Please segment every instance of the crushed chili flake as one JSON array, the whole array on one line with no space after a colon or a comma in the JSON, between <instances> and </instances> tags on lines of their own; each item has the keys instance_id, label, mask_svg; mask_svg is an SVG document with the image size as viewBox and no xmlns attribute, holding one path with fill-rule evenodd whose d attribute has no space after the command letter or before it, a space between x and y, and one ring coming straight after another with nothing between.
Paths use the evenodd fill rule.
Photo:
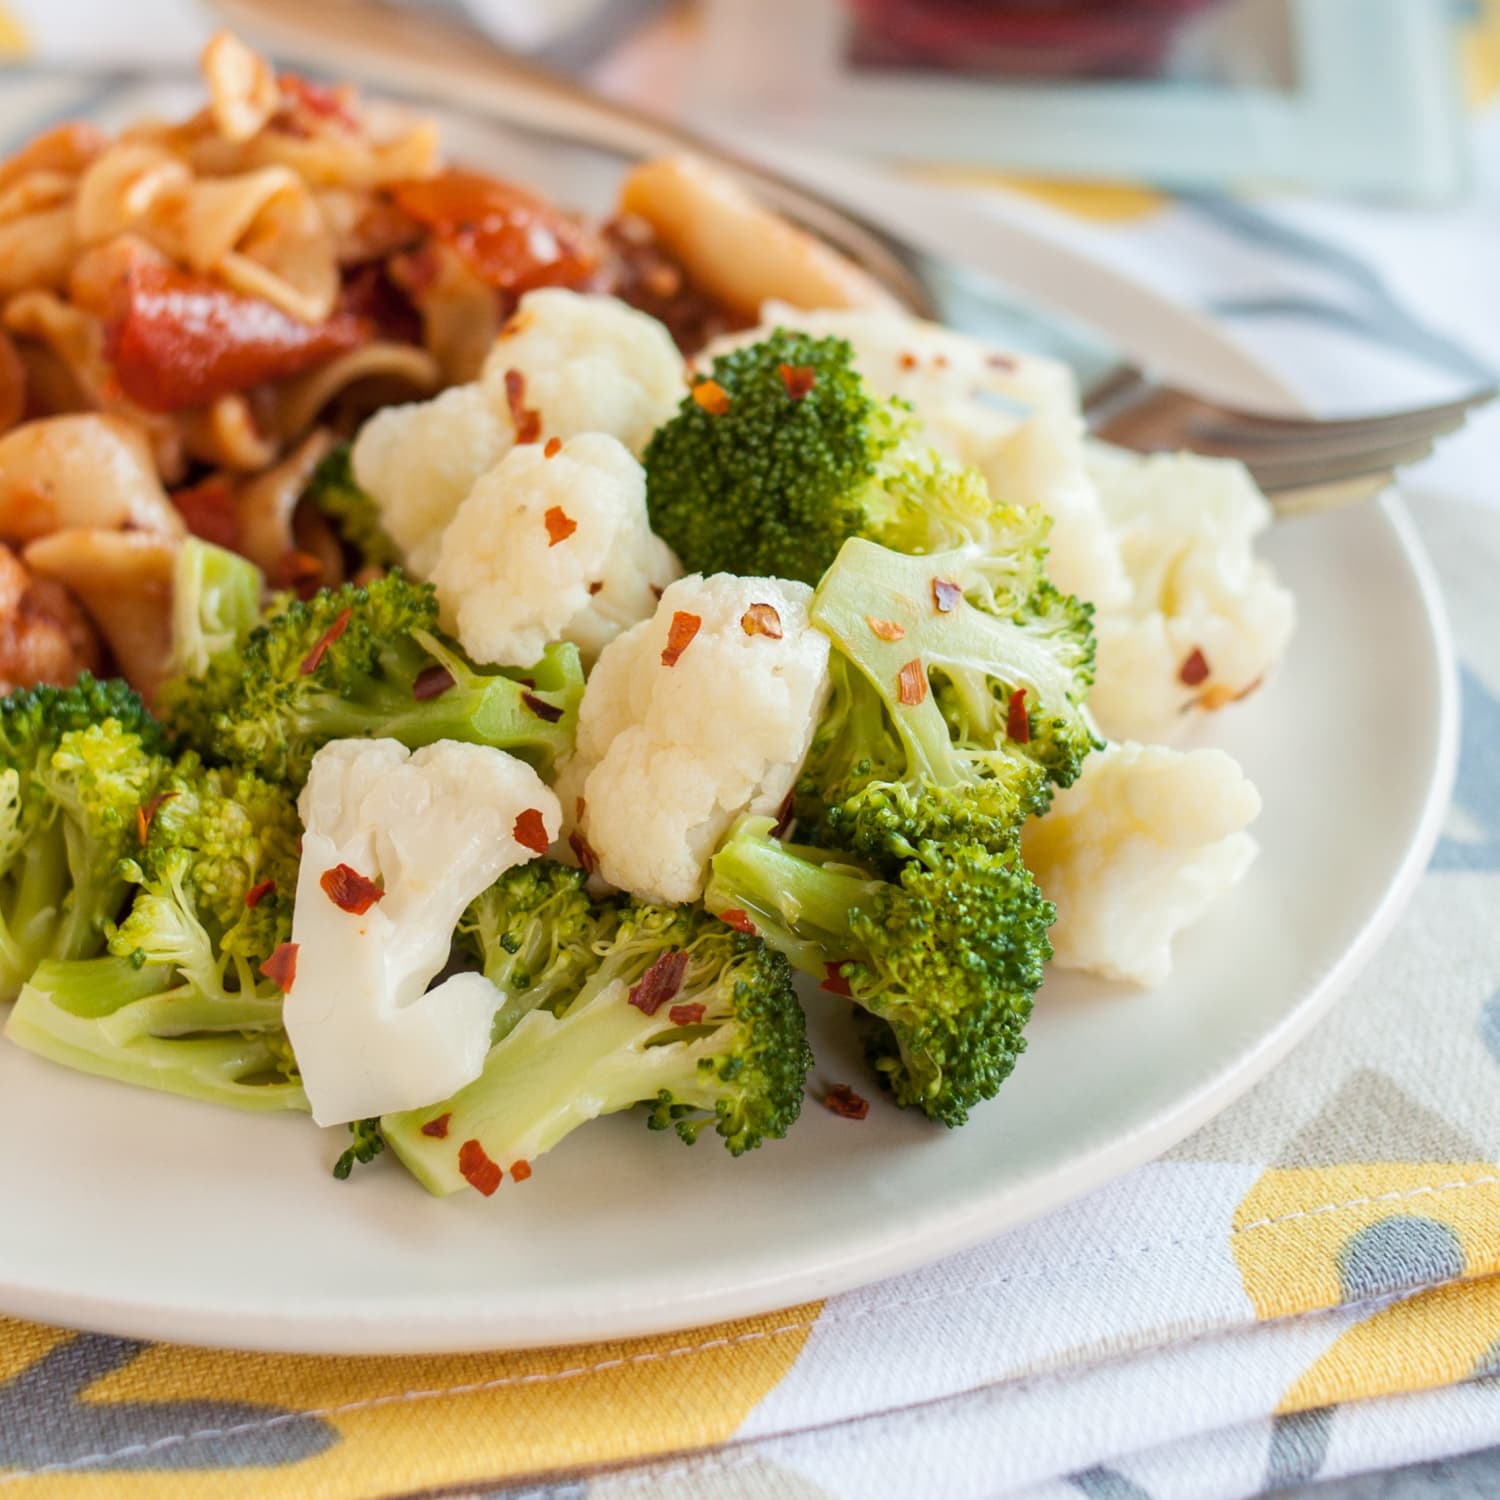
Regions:
<instances>
[{"instance_id":1,"label":"crushed chili flake","mask_svg":"<svg viewBox=\"0 0 1500 1500\"><path fill-rule=\"evenodd\" d=\"M244 897L244 904L247 909L255 909L263 899L275 890L276 884L274 879L268 878L254 885L247 890Z\"/></svg>"},{"instance_id":2,"label":"crushed chili flake","mask_svg":"<svg viewBox=\"0 0 1500 1500\"><path fill-rule=\"evenodd\" d=\"M490 1158L479 1141L471 1139L461 1145L458 1156L459 1171L468 1183L486 1197L493 1195L500 1184L503 1176L502 1168Z\"/></svg>"},{"instance_id":3,"label":"crushed chili flake","mask_svg":"<svg viewBox=\"0 0 1500 1500\"><path fill-rule=\"evenodd\" d=\"M993 368L1006 371L1011 371L1017 369L1017 361L1012 357L997 353L991 353L987 358L987 364Z\"/></svg>"},{"instance_id":4,"label":"crushed chili flake","mask_svg":"<svg viewBox=\"0 0 1500 1500\"><path fill-rule=\"evenodd\" d=\"M345 863L340 863L324 871L319 880L320 886L329 899L344 912L357 916L363 915L385 895L384 888Z\"/></svg>"},{"instance_id":5,"label":"crushed chili flake","mask_svg":"<svg viewBox=\"0 0 1500 1500\"><path fill-rule=\"evenodd\" d=\"M504 384L509 411L515 431L516 443L520 445L535 443L541 435L541 413L525 406L525 375L520 371L513 368L504 372Z\"/></svg>"},{"instance_id":6,"label":"crushed chili flake","mask_svg":"<svg viewBox=\"0 0 1500 1500\"><path fill-rule=\"evenodd\" d=\"M556 723L563 717L563 709L546 701L530 691L522 691L522 701L529 710L545 722Z\"/></svg>"},{"instance_id":7,"label":"crushed chili flake","mask_svg":"<svg viewBox=\"0 0 1500 1500\"><path fill-rule=\"evenodd\" d=\"M852 997L852 991L848 981L842 972L842 966L845 961L825 962L825 977L819 986L821 990L838 996Z\"/></svg>"},{"instance_id":8,"label":"crushed chili flake","mask_svg":"<svg viewBox=\"0 0 1500 1500\"><path fill-rule=\"evenodd\" d=\"M897 622L878 618L873 616L866 616L866 622L872 633L882 640L893 642L903 640L906 634L905 628Z\"/></svg>"},{"instance_id":9,"label":"crushed chili flake","mask_svg":"<svg viewBox=\"0 0 1500 1500\"><path fill-rule=\"evenodd\" d=\"M763 635L772 639L783 639L783 632L779 612L769 603L752 603L741 617L740 622L743 631L747 636Z\"/></svg>"},{"instance_id":10,"label":"crushed chili flake","mask_svg":"<svg viewBox=\"0 0 1500 1500\"><path fill-rule=\"evenodd\" d=\"M815 384L816 372L812 367L791 365L782 362L777 369L787 394L792 401L799 402L807 396Z\"/></svg>"},{"instance_id":11,"label":"crushed chili flake","mask_svg":"<svg viewBox=\"0 0 1500 1500\"><path fill-rule=\"evenodd\" d=\"M671 1006L668 1013L669 1018L674 1025L690 1026L700 1024L707 1009L703 1003L694 1002Z\"/></svg>"},{"instance_id":12,"label":"crushed chili flake","mask_svg":"<svg viewBox=\"0 0 1500 1500\"><path fill-rule=\"evenodd\" d=\"M1030 742L1030 733L1029 718L1025 702L1027 690L1023 687L1013 690L1009 697L1007 708L1006 734L1011 741L1022 744Z\"/></svg>"},{"instance_id":13,"label":"crushed chili flake","mask_svg":"<svg viewBox=\"0 0 1500 1500\"><path fill-rule=\"evenodd\" d=\"M737 908L731 908L718 913L719 920L734 929L751 936L757 935L757 930L745 910Z\"/></svg>"},{"instance_id":14,"label":"crushed chili flake","mask_svg":"<svg viewBox=\"0 0 1500 1500\"><path fill-rule=\"evenodd\" d=\"M953 611L962 599L963 595L962 588L957 583L935 577L932 581L932 590L936 609L940 612L945 613Z\"/></svg>"},{"instance_id":15,"label":"crushed chili flake","mask_svg":"<svg viewBox=\"0 0 1500 1500\"><path fill-rule=\"evenodd\" d=\"M681 611L675 611L669 626L667 645L661 653L660 659L663 666L674 667L700 629L702 621L700 616Z\"/></svg>"},{"instance_id":16,"label":"crushed chili flake","mask_svg":"<svg viewBox=\"0 0 1500 1500\"><path fill-rule=\"evenodd\" d=\"M450 671L442 665L434 664L423 669L414 680L412 691L414 698L419 701L427 701L442 695L455 685L455 681Z\"/></svg>"},{"instance_id":17,"label":"crushed chili flake","mask_svg":"<svg viewBox=\"0 0 1500 1500\"><path fill-rule=\"evenodd\" d=\"M717 382L711 379L705 379L695 383L691 388L691 396L694 402L709 415L720 416L728 412L731 403L728 392Z\"/></svg>"},{"instance_id":18,"label":"crushed chili flake","mask_svg":"<svg viewBox=\"0 0 1500 1500\"><path fill-rule=\"evenodd\" d=\"M299 945L292 942L284 942L273 951L261 966L260 972L274 983L285 994L290 994L295 980Z\"/></svg>"},{"instance_id":19,"label":"crushed chili flake","mask_svg":"<svg viewBox=\"0 0 1500 1500\"><path fill-rule=\"evenodd\" d=\"M560 452L562 447L562 440L558 437L554 436L547 441L544 447L543 454L544 458L550 460Z\"/></svg>"},{"instance_id":20,"label":"crushed chili flake","mask_svg":"<svg viewBox=\"0 0 1500 1500\"><path fill-rule=\"evenodd\" d=\"M586 801L584 797L580 795L575 798L575 820L581 822L584 816L586 808Z\"/></svg>"},{"instance_id":21,"label":"crushed chili flake","mask_svg":"<svg viewBox=\"0 0 1500 1500\"><path fill-rule=\"evenodd\" d=\"M596 581L590 583L588 587L588 592L591 597L597 595L604 587L603 581Z\"/></svg>"},{"instance_id":22,"label":"crushed chili flake","mask_svg":"<svg viewBox=\"0 0 1500 1500\"><path fill-rule=\"evenodd\" d=\"M869 1107L868 1101L846 1084L831 1085L824 1095L822 1102L827 1109L844 1119L862 1120L867 1116Z\"/></svg>"},{"instance_id":23,"label":"crushed chili flake","mask_svg":"<svg viewBox=\"0 0 1500 1500\"><path fill-rule=\"evenodd\" d=\"M576 830L569 835L569 845L578 860L580 868L587 874L592 875L598 870L599 864L597 855L582 833Z\"/></svg>"},{"instance_id":24,"label":"crushed chili flake","mask_svg":"<svg viewBox=\"0 0 1500 1500\"><path fill-rule=\"evenodd\" d=\"M272 577L277 587L290 590L303 600L312 598L323 580L324 566L321 560L309 553L292 548L281 555L272 571Z\"/></svg>"},{"instance_id":25,"label":"crushed chili flake","mask_svg":"<svg viewBox=\"0 0 1500 1500\"><path fill-rule=\"evenodd\" d=\"M1221 682L1209 685L1199 696L1196 701L1196 706L1210 712L1216 711L1235 701L1238 695L1229 685Z\"/></svg>"},{"instance_id":26,"label":"crushed chili flake","mask_svg":"<svg viewBox=\"0 0 1500 1500\"><path fill-rule=\"evenodd\" d=\"M1195 647L1182 664L1179 670L1179 679L1186 686L1197 686L1206 681L1210 674L1209 662L1200 648Z\"/></svg>"},{"instance_id":27,"label":"crushed chili flake","mask_svg":"<svg viewBox=\"0 0 1500 1500\"><path fill-rule=\"evenodd\" d=\"M928 683L921 659L917 658L903 665L897 676L898 692L898 701L905 706L918 706L927 698Z\"/></svg>"},{"instance_id":28,"label":"crushed chili flake","mask_svg":"<svg viewBox=\"0 0 1500 1500\"><path fill-rule=\"evenodd\" d=\"M898 362L901 369L909 371L917 367L918 361L915 355L909 352L904 352L899 355Z\"/></svg>"},{"instance_id":29,"label":"crushed chili flake","mask_svg":"<svg viewBox=\"0 0 1500 1500\"><path fill-rule=\"evenodd\" d=\"M321 664L328 650L342 635L347 629L353 614L352 607L344 608L311 649L301 664L299 670L300 675L312 675Z\"/></svg>"},{"instance_id":30,"label":"crushed chili flake","mask_svg":"<svg viewBox=\"0 0 1500 1500\"><path fill-rule=\"evenodd\" d=\"M577 524L560 506L553 506L548 508L544 515L544 522L549 538L549 547L557 545L572 535L577 530Z\"/></svg>"},{"instance_id":31,"label":"crushed chili flake","mask_svg":"<svg viewBox=\"0 0 1500 1500\"><path fill-rule=\"evenodd\" d=\"M944 369L948 368L950 362L948 356L942 353L938 353L933 357L933 361L935 368Z\"/></svg>"},{"instance_id":32,"label":"crushed chili flake","mask_svg":"<svg viewBox=\"0 0 1500 1500\"><path fill-rule=\"evenodd\" d=\"M179 795L176 791L167 791L153 796L144 804L138 807L136 813L139 844L144 847L147 841L151 825L157 812L163 804Z\"/></svg>"},{"instance_id":33,"label":"crushed chili flake","mask_svg":"<svg viewBox=\"0 0 1500 1500\"><path fill-rule=\"evenodd\" d=\"M191 532L196 536L230 550L235 549L240 539L235 494L227 480L221 473L195 485L172 491L169 498Z\"/></svg>"},{"instance_id":34,"label":"crushed chili flake","mask_svg":"<svg viewBox=\"0 0 1500 1500\"><path fill-rule=\"evenodd\" d=\"M795 808L795 791L789 791L784 798L778 810L777 819L771 831L771 838L782 839L790 829L794 820Z\"/></svg>"},{"instance_id":35,"label":"crushed chili flake","mask_svg":"<svg viewBox=\"0 0 1500 1500\"><path fill-rule=\"evenodd\" d=\"M518 1183L529 1179L533 1173L528 1161L523 1159L515 1162L511 1165L510 1170L513 1181Z\"/></svg>"},{"instance_id":36,"label":"crushed chili flake","mask_svg":"<svg viewBox=\"0 0 1500 1500\"><path fill-rule=\"evenodd\" d=\"M424 1123L420 1128L421 1134L434 1139L444 1139L448 1136L451 1116L451 1111L442 1114Z\"/></svg>"},{"instance_id":37,"label":"crushed chili flake","mask_svg":"<svg viewBox=\"0 0 1500 1500\"><path fill-rule=\"evenodd\" d=\"M543 815L539 809L529 808L524 810L516 817L513 828L513 836L516 842L540 855L545 854L550 842L546 832Z\"/></svg>"},{"instance_id":38,"label":"crushed chili flake","mask_svg":"<svg viewBox=\"0 0 1500 1500\"><path fill-rule=\"evenodd\" d=\"M686 951L674 950L658 957L628 993L628 1003L648 1016L654 1016L657 1010L679 992L689 963L689 956Z\"/></svg>"}]
</instances>

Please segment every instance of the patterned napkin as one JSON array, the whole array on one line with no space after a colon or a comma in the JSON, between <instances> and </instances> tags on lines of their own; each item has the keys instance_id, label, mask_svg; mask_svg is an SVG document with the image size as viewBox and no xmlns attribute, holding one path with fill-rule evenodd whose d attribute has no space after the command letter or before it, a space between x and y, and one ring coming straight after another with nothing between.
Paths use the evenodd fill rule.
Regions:
<instances>
[{"instance_id":1,"label":"patterned napkin","mask_svg":"<svg viewBox=\"0 0 1500 1500\"><path fill-rule=\"evenodd\" d=\"M626 1344L482 1356L353 1360L251 1355L176 1348L0 1320L0 1497L318 1500L443 1493L605 1500L628 1496L756 1500L1025 1497L1029 1500L1230 1500L1289 1483L1472 1450L1500 1437L1500 619L1494 599L1500 559L1500 417L1486 416L1413 479L1408 499L1441 575L1463 658L1463 763L1449 826L1404 921L1332 1016L1258 1088L1169 1155L1044 1221L976 1250L882 1285L757 1319ZM1337 389L1348 404L1435 394L1500 363L1500 116L1481 121L1482 192L1470 207L1421 216L1311 202L1242 204L1120 191L1068 197L1105 255L1229 316L1310 394ZM15 75L0 81L0 151L49 114L75 109L81 85ZM70 5L36 1L50 31Z\"/></svg>"}]
</instances>

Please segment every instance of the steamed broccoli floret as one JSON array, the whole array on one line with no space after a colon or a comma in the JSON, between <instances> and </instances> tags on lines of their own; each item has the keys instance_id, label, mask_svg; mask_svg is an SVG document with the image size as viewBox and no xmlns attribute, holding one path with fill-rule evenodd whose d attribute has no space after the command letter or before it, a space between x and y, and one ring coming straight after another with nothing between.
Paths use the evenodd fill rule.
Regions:
<instances>
[{"instance_id":1,"label":"steamed broccoli floret","mask_svg":"<svg viewBox=\"0 0 1500 1500\"><path fill-rule=\"evenodd\" d=\"M673 1129L689 1143L711 1124L735 1156L786 1132L799 1113L804 1079L811 1062L803 1017L785 960L756 940L731 931L699 909L636 905L623 908L614 937L578 993L551 1010L533 1009L491 1050L481 1076L445 1102L382 1119L384 1139L431 1192L450 1193L469 1183L492 1192L501 1172L534 1160L578 1126L598 1116L647 1102L651 1129Z\"/></svg>"},{"instance_id":2,"label":"steamed broccoli floret","mask_svg":"<svg viewBox=\"0 0 1500 1500\"><path fill-rule=\"evenodd\" d=\"M991 504L982 477L947 463L919 442L917 424L908 406L875 396L854 368L854 353L847 341L780 329L758 343L716 358L710 378L727 396L727 406L689 394L672 419L656 431L644 455L650 523L690 570L795 579L815 584L850 536L864 535L905 550L930 552L961 544L983 533Z\"/></svg>"},{"instance_id":3,"label":"steamed broccoli floret","mask_svg":"<svg viewBox=\"0 0 1500 1500\"><path fill-rule=\"evenodd\" d=\"M964 779L953 770L955 762L994 767L1006 759L1032 762L1057 786L1070 786L1098 741L1085 705L1094 665L1090 606L1055 590L1042 574L1039 534L1026 512L1016 512L1016 544L985 552L974 546L926 557L905 555L857 538L847 542L817 590L811 617L877 692L908 758L941 785Z\"/></svg>"},{"instance_id":4,"label":"steamed broccoli floret","mask_svg":"<svg viewBox=\"0 0 1500 1500\"><path fill-rule=\"evenodd\" d=\"M194 676L203 673L214 656L230 651L259 623L265 579L259 568L246 557L191 536L179 547L174 565L172 615L172 675Z\"/></svg>"},{"instance_id":5,"label":"steamed broccoli floret","mask_svg":"<svg viewBox=\"0 0 1500 1500\"><path fill-rule=\"evenodd\" d=\"M317 749L333 739L371 736L392 737L415 749L445 738L492 745L547 769L571 744L584 680L576 647L566 643L554 644L528 673L482 673L436 631L437 604L432 589L394 574L362 587L348 585L290 604L250 632L237 647L215 655L201 676L169 682L161 696L169 722L184 738L211 759L245 766L278 781L301 782Z\"/></svg>"},{"instance_id":6,"label":"steamed broccoli floret","mask_svg":"<svg viewBox=\"0 0 1500 1500\"><path fill-rule=\"evenodd\" d=\"M385 1151L385 1142L377 1117L349 1122L348 1128L353 1139L350 1145L337 1159L332 1169L332 1175L338 1180L347 1180L356 1165L368 1165Z\"/></svg>"},{"instance_id":7,"label":"steamed broccoli floret","mask_svg":"<svg viewBox=\"0 0 1500 1500\"><path fill-rule=\"evenodd\" d=\"M510 869L470 905L458 928L458 945L477 959L485 975L506 998L495 1017L493 1039L501 1040L527 1012L539 1007L550 1008L575 996L587 975L597 966L618 919L617 904L594 904L587 893L588 876L580 869L543 859Z\"/></svg>"},{"instance_id":8,"label":"steamed broccoli floret","mask_svg":"<svg viewBox=\"0 0 1500 1500\"><path fill-rule=\"evenodd\" d=\"M373 498L359 486L353 474L350 445L346 443L333 448L314 470L302 498L310 503L328 519L341 539L356 555L363 566L386 569L401 563L401 554L382 526L379 509Z\"/></svg>"},{"instance_id":9,"label":"steamed broccoli floret","mask_svg":"<svg viewBox=\"0 0 1500 1500\"><path fill-rule=\"evenodd\" d=\"M282 991L260 971L273 952L289 938L301 827L292 793L240 770L206 768L190 753L161 781L144 848L119 867L134 889L128 914L109 934L107 955L72 961L49 961L38 968L18 999L5 1034L24 1048L84 1071L188 1096L255 1109L306 1108L281 1020Z\"/></svg>"},{"instance_id":10,"label":"steamed broccoli floret","mask_svg":"<svg viewBox=\"0 0 1500 1500\"><path fill-rule=\"evenodd\" d=\"M120 681L99 682L85 674L71 688L37 687L0 698L0 1003L12 999L43 958L82 959L102 949L107 926L119 915L128 887L118 868L121 858L138 850L138 815L148 806L168 765L162 733L136 694Z\"/></svg>"},{"instance_id":11,"label":"steamed broccoli floret","mask_svg":"<svg viewBox=\"0 0 1500 1500\"><path fill-rule=\"evenodd\" d=\"M902 1106L915 1106L949 1127L964 1124L970 1107L994 1095L1024 1046L1022 1032L1051 950L1046 931L1055 916L1013 847L998 853L974 844L921 840L905 860L889 860L885 872L839 851L792 846L774 839L770 819L746 818L714 857L705 903L709 910L749 922L763 939L836 994L848 994L867 1015L866 1052L881 1081Z\"/></svg>"}]
</instances>

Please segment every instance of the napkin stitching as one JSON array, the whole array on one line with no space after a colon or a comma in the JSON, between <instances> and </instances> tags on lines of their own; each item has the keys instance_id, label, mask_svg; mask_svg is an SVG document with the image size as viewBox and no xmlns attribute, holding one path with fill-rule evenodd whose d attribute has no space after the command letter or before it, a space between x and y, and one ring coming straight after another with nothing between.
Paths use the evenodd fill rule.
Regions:
<instances>
[{"instance_id":1,"label":"napkin stitching","mask_svg":"<svg viewBox=\"0 0 1500 1500\"><path fill-rule=\"evenodd\" d=\"M134 1457L189 1443L242 1435L303 1421L334 1417L409 1402L481 1393L510 1387L557 1382L610 1369L670 1359L721 1348L734 1347L822 1325L829 1326L916 1303L966 1295L1024 1277L1017 1274L932 1297L899 1299L869 1308L778 1325L658 1351L647 1351L556 1371L513 1375L443 1387L409 1390L217 1428L203 1428L64 1461L0 1475L0 1487L42 1475L91 1467L121 1458ZM1375 1203L1471 1189L1500 1182L1500 1173L1475 1178L1357 1198L1251 1222L1228 1231L1231 1237L1265 1227ZM1196 1240L1171 1241L1140 1247L1134 1254L1165 1248L1214 1243L1219 1235ZM1049 1267L1042 1275L1120 1259L1118 1254L1064 1267ZM1055 1378L1061 1371L1040 1372L1033 1380ZM1217 1328L1199 1337L1210 1337L1225 1331Z\"/></svg>"}]
</instances>

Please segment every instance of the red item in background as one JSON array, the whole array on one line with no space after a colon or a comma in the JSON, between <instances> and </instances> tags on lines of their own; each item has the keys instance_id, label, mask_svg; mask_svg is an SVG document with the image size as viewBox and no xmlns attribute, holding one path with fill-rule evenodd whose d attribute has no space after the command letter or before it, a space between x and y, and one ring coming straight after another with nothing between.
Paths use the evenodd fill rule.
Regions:
<instances>
[{"instance_id":1,"label":"red item in background","mask_svg":"<svg viewBox=\"0 0 1500 1500\"><path fill-rule=\"evenodd\" d=\"M964 72L1036 78L1147 77L1160 71L1176 32L1186 19L1221 0L848 0L859 21L853 48L858 61L869 64L936 67Z\"/></svg>"}]
</instances>

